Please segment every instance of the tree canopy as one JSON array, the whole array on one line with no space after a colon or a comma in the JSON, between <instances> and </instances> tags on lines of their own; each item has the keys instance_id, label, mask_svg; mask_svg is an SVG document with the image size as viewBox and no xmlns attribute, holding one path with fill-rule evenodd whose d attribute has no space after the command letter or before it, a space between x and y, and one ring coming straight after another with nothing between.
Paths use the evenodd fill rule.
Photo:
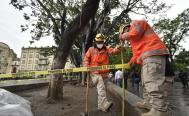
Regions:
<instances>
[{"instance_id":1,"label":"tree canopy","mask_svg":"<svg viewBox=\"0 0 189 116\"><path fill-rule=\"evenodd\" d=\"M184 49L177 55L175 55L174 63L175 61L174 65L175 63L175 69L178 70L182 70L186 69L189 65L189 51L187 51Z\"/></svg>"},{"instance_id":2,"label":"tree canopy","mask_svg":"<svg viewBox=\"0 0 189 116\"><path fill-rule=\"evenodd\" d=\"M175 18L171 20L172 19L164 19L159 21L159 22L154 25L155 29L158 33L163 39L163 40L167 46L171 55L171 59L173 62L173 57L175 54L175 53L179 51L182 47L180 44L183 40L184 42L187 36L188 38L189 32L189 9L187 9L185 10Z\"/></svg>"},{"instance_id":3,"label":"tree canopy","mask_svg":"<svg viewBox=\"0 0 189 116\"><path fill-rule=\"evenodd\" d=\"M56 44L58 45L60 41L61 36L63 36L64 31L68 26L68 25L76 16L76 15L81 13L81 7L86 0L78 0L74 1L70 0L11 0L11 4L16 8L24 12L23 16L28 23L21 25L21 31L25 31L29 30L31 34L32 38L31 43L36 40L40 40L43 37L49 36L53 36ZM166 11L169 7L164 3L157 0L130 0L126 1L120 0L102 0L99 8L98 9L97 14L93 17L88 25L84 30L84 32L78 36L74 43L77 48L81 49L85 49L85 51L92 45L95 35L100 32L106 35L108 39L107 38L107 43L113 45L119 42L118 37L118 31L120 25L127 22L131 22L129 15L137 14L147 16L146 14L155 14ZM79 52L73 52L73 61L77 61L74 58L75 54L82 54ZM73 62L78 65L81 64L81 60L80 62ZM84 48L82 48L82 43L84 43ZM26 12L30 10L32 12ZM119 12L115 13L112 12Z\"/></svg>"}]
</instances>

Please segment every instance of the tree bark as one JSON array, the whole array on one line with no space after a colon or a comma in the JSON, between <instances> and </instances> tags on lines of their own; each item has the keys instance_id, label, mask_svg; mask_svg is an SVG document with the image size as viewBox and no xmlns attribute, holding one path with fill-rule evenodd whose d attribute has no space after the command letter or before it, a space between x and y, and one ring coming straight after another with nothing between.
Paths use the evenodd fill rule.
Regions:
<instances>
[{"instance_id":1,"label":"tree bark","mask_svg":"<svg viewBox=\"0 0 189 116\"><path fill-rule=\"evenodd\" d=\"M94 17L98 8L100 0L87 0L85 5L83 7L81 14L76 17L68 26L67 28L64 32L63 36L62 36L59 44L54 58L53 63L52 69L60 69L64 68L67 58L70 52L72 46L76 38L88 23L92 16L93 17ZM63 80L62 75L58 75L58 74L56 75L50 75L51 79L48 91L47 98L55 100L64 98L63 97Z\"/></svg>"}]
</instances>

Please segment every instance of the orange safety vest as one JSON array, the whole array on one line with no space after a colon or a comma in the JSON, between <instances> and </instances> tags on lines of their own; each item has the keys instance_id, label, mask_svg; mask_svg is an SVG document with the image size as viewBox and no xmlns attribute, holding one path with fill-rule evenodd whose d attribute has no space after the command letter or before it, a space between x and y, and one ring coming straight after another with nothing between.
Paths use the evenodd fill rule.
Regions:
<instances>
[{"instance_id":1,"label":"orange safety vest","mask_svg":"<svg viewBox=\"0 0 189 116\"><path fill-rule=\"evenodd\" d=\"M109 55L111 54L115 54L119 52L121 50L119 50L115 48L104 47L100 50L98 50L98 49L94 47L90 47L87 52L85 56L84 62L84 66L97 66L108 65L109 63ZM96 74L101 74L103 78L107 78L108 76L108 74L109 70L99 70L95 71L91 71L91 73Z\"/></svg>"},{"instance_id":2,"label":"orange safety vest","mask_svg":"<svg viewBox=\"0 0 189 116\"><path fill-rule=\"evenodd\" d=\"M148 23L144 20L136 20L131 24L130 29L128 33L126 33L126 38L130 43L132 48L133 56L130 61L130 63L132 62L138 64L142 64L143 60L144 59L150 56L165 55L169 55L169 53L165 45L158 36L153 30Z\"/></svg>"}]
</instances>

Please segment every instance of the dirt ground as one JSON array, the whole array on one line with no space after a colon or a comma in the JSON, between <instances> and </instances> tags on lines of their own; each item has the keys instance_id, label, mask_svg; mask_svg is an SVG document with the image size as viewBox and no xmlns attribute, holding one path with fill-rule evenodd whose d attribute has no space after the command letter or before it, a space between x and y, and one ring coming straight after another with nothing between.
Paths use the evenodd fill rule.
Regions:
<instances>
[{"instance_id":1,"label":"dirt ground","mask_svg":"<svg viewBox=\"0 0 189 116\"><path fill-rule=\"evenodd\" d=\"M82 111L83 113L84 109L84 99L86 87L78 87L73 85L67 84L64 87L64 96L63 101L59 101L54 104L47 104L46 97L47 91L47 87L40 88L32 90L25 91L17 93L19 95L25 98L31 102L32 110L34 116L79 116ZM111 108L109 112L105 113L101 111L97 110L97 95L96 88L94 87L89 89L89 116L120 116L121 114L121 105L114 99L108 94L108 98L113 102L113 106Z\"/></svg>"}]
</instances>

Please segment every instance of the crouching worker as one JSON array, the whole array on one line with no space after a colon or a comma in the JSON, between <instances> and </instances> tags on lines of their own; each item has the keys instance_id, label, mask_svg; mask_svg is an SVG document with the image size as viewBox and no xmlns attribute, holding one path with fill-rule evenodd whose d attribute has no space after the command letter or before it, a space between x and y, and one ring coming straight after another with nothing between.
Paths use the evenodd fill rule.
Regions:
<instances>
[{"instance_id":1,"label":"crouching worker","mask_svg":"<svg viewBox=\"0 0 189 116\"><path fill-rule=\"evenodd\" d=\"M166 95L165 93L166 71L166 67L167 59L169 55L169 53L165 45L158 36L153 30L148 23L144 20L136 20L130 25L125 25L121 34L120 32L120 40L124 41L126 40L130 42L132 48L133 56L130 61L129 63L130 65L135 64L140 64L142 67L141 76L143 87L143 94L144 102L139 102L138 101L137 106L141 108L148 108L151 110L148 112L143 114L142 116L168 116L167 105Z\"/></svg>"},{"instance_id":2,"label":"crouching worker","mask_svg":"<svg viewBox=\"0 0 189 116\"><path fill-rule=\"evenodd\" d=\"M91 66L97 66L108 65L109 63L109 55L112 54L116 54L120 52L121 46L117 46L114 48L107 47L104 43L105 42L105 38L104 35L100 34L97 34L95 38L95 41L94 46L90 47L87 52L84 61L84 66L90 67ZM112 106L112 102L108 101L106 93L106 89L105 84L107 82L108 78L109 70L98 70L96 71L91 71L90 74L91 79L94 85L95 84L97 86L98 100L98 109L102 111L107 112L110 107Z\"/></svg>"}]
</instances>

